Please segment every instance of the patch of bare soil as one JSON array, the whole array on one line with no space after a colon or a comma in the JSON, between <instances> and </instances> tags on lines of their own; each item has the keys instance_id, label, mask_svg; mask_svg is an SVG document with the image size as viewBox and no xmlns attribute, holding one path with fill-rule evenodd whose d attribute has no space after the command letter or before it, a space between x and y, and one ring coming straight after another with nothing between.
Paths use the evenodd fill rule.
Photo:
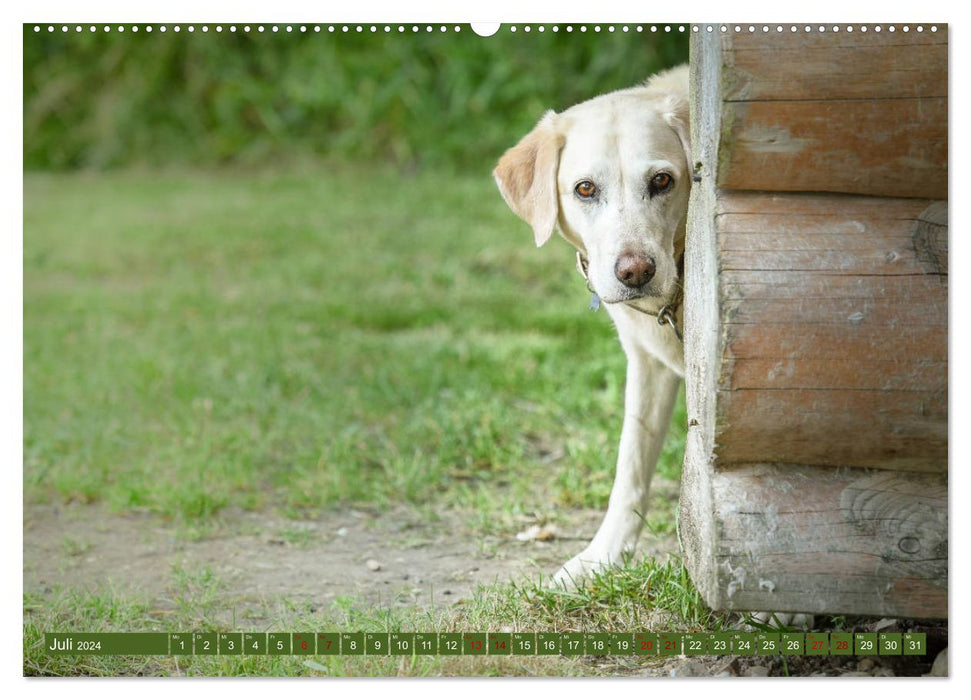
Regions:
<instances>
[{"instance_id":1,"label":"patch of bare soil","mask_svg":"<svg viewBox=\"0 0 971 700\"><path fill-rule=\"evenodd\" d=\"M96 506L69 505L27 505L24 520L24 591L43 593L56 589L100 590L106 587L151 601L159 610L173 609L178 591L178 570L191 577L208 568L219 583L219 600L231 601L236 621L265 616L268 606L285 599L305 610L323 608L340 596L349 596L365 606L447 606L469 596L477 585L552 574L564 561L584 547L603 515L593 510L580 514L571 530L549 540L493 536L471 537L455 516L443 514L437 523L424 522L417 514L402 509L382 514L352 510L330 513L313 520L298 521L245 512L223 513L217 526L200 539L186 539L175 526L153 516L111 514ZM676 543L651 539L654 550L670 550ZM523 523L522 532L529 533L529 524Z\"/></svg>"}]
</instances>

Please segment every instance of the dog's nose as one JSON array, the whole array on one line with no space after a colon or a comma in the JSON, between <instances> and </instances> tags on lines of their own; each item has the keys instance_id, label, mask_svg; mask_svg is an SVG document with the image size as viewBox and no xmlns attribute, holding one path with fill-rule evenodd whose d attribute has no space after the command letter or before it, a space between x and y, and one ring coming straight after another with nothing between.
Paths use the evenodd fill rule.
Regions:
<instances>
[{"instance_id":1,"label":"dog's nose","mask_svg":"<svg viewBox=\"0 0 971 700\"><path fill-rule=\"evenodd\" d=\"M617 279L629 288L638 288L648 283L654 276L656 269L654 260L644 255L629 253L622 253L618 258L615 264L615 275Z\"/></svg>"}]
</instances>

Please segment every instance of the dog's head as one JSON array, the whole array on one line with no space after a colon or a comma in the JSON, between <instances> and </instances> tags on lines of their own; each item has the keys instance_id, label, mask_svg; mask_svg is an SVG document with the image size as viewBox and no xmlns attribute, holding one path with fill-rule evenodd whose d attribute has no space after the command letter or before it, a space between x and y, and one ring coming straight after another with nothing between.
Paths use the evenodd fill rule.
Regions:
<instances>
[{"instance_id":1,"label":"dog's head","mask_svg":"<svg viewBox=\"0 0 971 700\"><path fill-rule=\"evenodd\" d=\"M531 132L502 156L494 172L501 194L514 212L532 226L537 246L545 243L556 229L587 257L589 282L604 303L668 298L678 282L677 255L683 249L684 227L691 180L686 67L681 67L655 77L644 86L608 94L579 104L561 113L547 112Z\"/></svg>"}]
</instances>

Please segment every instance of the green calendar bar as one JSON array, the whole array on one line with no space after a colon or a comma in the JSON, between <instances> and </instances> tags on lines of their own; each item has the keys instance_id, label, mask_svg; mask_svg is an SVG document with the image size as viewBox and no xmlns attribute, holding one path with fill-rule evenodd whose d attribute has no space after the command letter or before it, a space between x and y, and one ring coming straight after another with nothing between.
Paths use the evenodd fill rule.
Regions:
<instances>
[{"instance_id":1,"label":"green calendar bar","mask_svg":"<svg viewBox=\"0 0 971 700\"><path fill-rule=\"evenodd\" d=\"M363 655L365 647L365 638L363 633L343 633L341 636L341 655Z\"/></svg>"},{"instance_id":2,"label":"green calendar bar","mask_svg":"<svg viewBox=\"0 0 971 700\"><path fill-rule=\"evenodd\" d=\"M854 636L855 651L856 655L877 655L878 651L878 635L875 633L856 633Z\"/></svg>"},{"instance_id":3,"label":"green calendar bar","mask_svg":"<svg viewBox=\"0 0 971 700\"><path fill-rule=\"evenodd\" d=\"M241 655L243 652L243 637L242 633L219 633L218 638L218 653L221 655Z\"/></svg>"},{"instance_id":4,"label":"green calendar bar","mask_svg":"<svg viewBox=\"0 0 971 700\"><path fill-rule=\"evenodd\" d=\"M488 633L488 655L507 655L512 653L512 633Z\"/></svg>"},{"instance_id":5,"label":"green calendar bar","mask_svg":"<svg viewBox=\"0 0 971 700\"><path fill-rule=\"evenodd\" d=\"M291 655L292 651L291 642L291 633L268 633L268 653L271 655Z\"/></svg>"},{"instance_id":6,"label":"green calendar bar","mask_svg":"<svg viewBox=\"0 0 971 700\"><path fill-rule=\"evenodd\" d=\"M74 654L101 655L170 655L169 642L170 634L166 633L45 633L45 648L49 653L57 655Z\"/></svg>"},{"instance_id":7,"label":"green calendar bar","mask_svg":"<svg viewBox=\"0 0 971 700\"><path fill-rule=\"evenodd\" d=\"M639 632L634 634L634 652L638 655L654 656L659 654L659 635L655 633L649 633Z\"/></svg>"},{"instance_id":8,"label":"green calendar bar","mask_svg":"<svg viewBox=\"0 0 971 700\"><path fill-rule=\"evenodd\" d=\"M438 655L462 655L463 635L460 633L442 633L438 635Z\"/></svg>"},{"instance_id":9,"label":"green calendar bar","mask_svg":"<svg viewBox=\"0 0 971 700\"><path fill-rule=\"evenodd\" d=\"M419 655L438 655L439 635L432 633L415 633L415 653Z\"/></svg>"},{"instance_id":10,"label":"green calendar bar","mask_svg":"<svg viewBox=\"0 0 971 700\"><path fill-rule=\"evenodd\" d=\"M672 633L661 633L659 636L659 652L661 656L676 656L684 653L684 634Z\"/></svg>"},{"instance_id":11,"label":"green calendar bar","mask_svg":"<svg viewBox=\"0 0 971 700\"><path fill-rule=\"evenodd\" d=\"M607 655L611 653L611 635L604 633L585 633L584 645L587 655Z\"/></svg>"},{"instance_id":12,"label":"green calendar bar","mask_svg":"<svg viewBox=\"0 0 971 700\"><path fill-rule=\"evenodd\" d=\"M178 633L174 633L169 636L169 654L177 656L188 655L192 655L196 653L193 646L193 635Z\"/></svg>"},{"instance_id":13,"label":"green calendar bar","mask_svg":"<svg viewBox=\"0 0 971 700\"><path fill-rule=\"evenodd\" d=\"M267 648L267 633L243 633L243 655L265 655L268 653Z\"/></svg>"},{"instance_id":14,"label":"green calendar bar","mask_svg":"<svg viewBox=\"0 0 971 700\"><path fill-rule=\"evenodd\" d=\"M618 655L627 655L634 654L634 640L632 634L614 633L609 635L610 641L611 654Z\"/></svg>"},{"instance_id":15,"label":"green calendar bar","mask_svg":"<svg viewBox=\"0 0 971 700\"><path fill-rule=\"evenodd\" d=\"M902 639L902 633L881 633L879 639L879 655L902 655L903 642Z\"/></svg>"},{"instance_id":16,"label":"green calendar bar","mask_svg":"<svg viewBox=\"0 0 971 700\"><path fill-rule=\"evenodd\" d=\"M771 655L780 654L782 650L781 641L781 635L778 633L768 633L762 632L757 634L756 638L757 648L756 655Z\"/></svg>"},{"instance_id":17,"label":"green calendar bar","mask_svg":"<svg viewBox=\"0 0 971 700\"><path fill-rule=\"evenodd\" d=\"M338 633L318 633L316 636L316 649L318 655L340 655L340 649L341 635Z\"/></svg>"},{"instance_id":18,"label":"green calendar bar","mask_svg":"<svg viewBox=\"0 0 971 700\"><path fill-rule=\"evenodd\" d=\"M535 655L537 652L537 642L535 633L512 633L513 649L512 653L516 655Z\"/></svg>"},{"instance_id":19,"label":"green calendar bar","mask_svg":"<svg viewBox=\"0 0 971 700\"><path fill-rule=\"evenodd\" d=\"M830 654L830 645L828 633L807 633L805 636L805 654L811 656L821 656Z\"/></svg>"},{"instance_id":20,"label":"green calendar bar","mask_svg":"<svg viewBox=\"0 0 971 700\"><path fill-rule=\"evenodd\" d=\"M927 655L927 646L926 633L904 633L903 638L903 655Z\"/></svg>"},{"instance_id":21,"label":"green calendar bar","mask_svg":"<svg viewBox=\"0 0 971 700\"><path fill-rule=\"evenodd\" d=\"M198 655L216 655L218 652L218 633L192 633L193 654ZM175 644L177 635L171 635L172 643Z\"/></svg>"},{"instance_id":22,"label":"green calendar bar","mask_svg":"<svg viewBox=\"0 0 971 700\"><path fill-rule=\"evenodd\" d=\"M582 633L564 633L560 635L560 653L567 656L579 656L585 654L585 635Z\"/></svg>"},{"instance_id":23,"label":"green calendar bar","mask_svg":"<svg viewBox=\"0 0 971 700\"><path fill-rule=\"evenodd\" d=\"M781 633L781 639L782 653L785 655L796 655L800 656L805 655L805 635L801 633Z\"/></svg>"},{"instance_id":24,"label":"green calendar bar","mask_svg":"<svg viewBox=\"0 0 971 700\"><path fill-rule=\"evenodd\" d=\"M729 632L711 633L709 636L709 653L713 655L726 655L732 653L733 634Z\"/></svg>"},{"instance_id":25,"label":"green calendar bar","mask_svg":"<svg viewBox=\"0 0 971 700\"><path fill-rule=\"evenodd\" d=\"M561 639L562 634L554 633L539 633L537 636L537 646L539 655L556 655L560 653Z\"/></svg>"},{"instance_id":26,"label":"green calendar bar","mask_svg":"<svg viewBox=\"0 0 971 700\"><path fill-rule=\"evenodd\" d=\"M390 635L387 633L365 633L365 647L367 655L384 656L389 654L390 644Z\"/></svg>"},{"instance_id":27,"label":"green calendar bar","mask_svg":"<svg viewBox=\"0 0 971 700\"><path fill-rule=\"evenodd\" d=\"M463 640L462 647L464 655L486 655L488 651L487 640L487 633L462 633Z\"/></svg>"},{"instance_id":28,"label":"green calendar bar","mask_svg":"<svg viewBox=\"0 0 971 700\"><path fill-rule=\"evenodd\" d=\"M103 655L163 655L178 656L201 655L370 655L374 656L449 655L484 656L488 655L585 656L695 656L699 655L786 656L890 656L927 654L927 637L925 633L897 632L875 633L826 632L788 633L730 631L726 632L668 633L494 632L433 633L421 632L370 632L364 633L316 632L287 633L269 632L85 633L46 633L44 642L48 652L55 655L78 654Z\"/></svg>"},{"instance_id":29,"label":"green calendar bar","mask_svg":"<svg viewBox=\"0 0 971 700\"><path fill-rule=\"evenodd\" d=\"M293 633L291 639L291 655L314 655L316 651L315 635L309 631L304 633ZM222 651L222 647L220 647L221 653L226 653Z\"/></svg>"},{"instance_id":30,"label":"green calendar bar","mask_svg":"<svg viewBox=\"0 0 971 700\"><path fill-rule=\"evenodd\" d=\"M688 656L695 656L706 655L709 653L708 648L708 635L705 633L688 633L684 635L682 653Z\"/></svg>"},{"instance_id":31,"label":"green calendar bar","mask_svg":"<svg viewBox=\"0 0 971 700\"><path fill-rule=\"evenodd\" d=\"M830 640L829 655L853 655L853 633L830 633Z\"/></svg>"},{"instance_id":32,"label":"green calendar bar","mask_svg":"<svg viewBox=\"0 0 971 700\"><path fill-rule=\"evenodd\" d=\"M758 652L758 643L757 634L753 632L734 632L728 633L732 641L732 650L734 654L745 656L755 656Z\"/></svg>"},{"instance_id":33,"label":"green calendar bar","mask_svg":"<svg viewBox=\"0 0 971 700\"><path fill-rule=\"evenodd\" d=\"M405 655L409 656L415 653L415 633L391 633L389 641L391 655Z\"/></svg>"}]
</instances>

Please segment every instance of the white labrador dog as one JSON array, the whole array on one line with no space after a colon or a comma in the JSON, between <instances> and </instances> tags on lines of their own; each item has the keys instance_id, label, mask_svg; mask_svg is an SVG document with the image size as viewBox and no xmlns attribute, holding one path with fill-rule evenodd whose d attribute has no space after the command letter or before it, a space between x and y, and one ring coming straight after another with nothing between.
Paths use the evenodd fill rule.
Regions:
<instances>
[{"instance_id":1,"label":"white labrador dog","mask_svg":"<svg viewBox=\"0 0 971 700\"><path fill-rule=\"evenodd\" d=\"M669 424L684 368L680 327L686 214L692 175L689 135L688 68L682 66L654 76L641 86L600 96L559 113L547 112L531 132L502 156L493 174L503 197L512 210L532 227L537 247L546 242L556 230L578 250L578 262L591 290L604 304L615 325L628 362L624 417L616 475L604 521L590 544L561 568L553 581L566 586L595 571L620 562L625 553L634 551L647 507L650 482Z\"/></svg>"}]
</instances>

